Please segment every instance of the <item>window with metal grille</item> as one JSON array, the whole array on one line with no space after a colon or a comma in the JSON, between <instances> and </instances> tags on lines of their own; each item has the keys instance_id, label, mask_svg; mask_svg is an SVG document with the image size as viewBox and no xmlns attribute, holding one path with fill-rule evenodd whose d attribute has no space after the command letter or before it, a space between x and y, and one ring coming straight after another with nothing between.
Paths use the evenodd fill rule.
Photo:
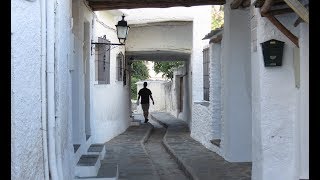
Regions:
<instances>
[{"instance_id":1,"label":"window with metal grille","mask_svg":"<svg viewBox=\"0 0 320 180\"><path fill-rule=\"evenodd\" d=\"M98 84L110 84L110 45L104 44L96 44L95 47L95 80L98 81ZM104 38L106 37L98 37L98 42L101 43L109 43L111 42Z\"/></svg>"},{"instance_id":2,"label":"window with metal grille","mask_svg":"<svg viewBox=\"0 0 320 180\"><path fill-rule=\"evenodd\" d=\"M123 66L124 60L124 56L121 51L117 56L117 60L116 58L117 64L117 80L119 81L123 81L123 77L124 79L123 74L124 70Z\"/></svg>"},{"instance_id":3,"label":"window with metal grille","mask_svg":"<svg viewBox=\"0 0 320 180\"><path fill-rule=\"evenodd\" d=\"M209 61L210 63L209 54L209 48L207 48L203 50L203 82L204 100L209 101L209 90L210 86L209 81Z\"/></svg>"}]
</instances>

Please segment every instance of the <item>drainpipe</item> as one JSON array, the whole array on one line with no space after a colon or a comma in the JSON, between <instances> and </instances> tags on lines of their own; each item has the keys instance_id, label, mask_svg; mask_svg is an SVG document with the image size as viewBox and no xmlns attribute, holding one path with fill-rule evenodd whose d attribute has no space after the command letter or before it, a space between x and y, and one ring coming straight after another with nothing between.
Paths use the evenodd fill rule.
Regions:
<instances>
[{"instance_id":1,"label":"drainpipe","mask_svg":"<svg viewBox=\"0 0 320 180\"><path fill-rule=\"evenodd\" d=\"M55 138L56 133L55 126L55 92L54 63L54 56L55 48L54 50L55 38L55 29L54 22L55 18L54 7L55 0L42 0L46 2L46 13L47 37L46 41L47 55L47 81L46 86L47 84L47 112L48 126L48 130L49 164L50 176L52 180L59 180L57 165L56 161Z\"/></svg>"},{"instance_id":2,"label":"drainpipe","mask_svg":"<svg viewBox=\"0 0 320 180\"><path fill-rule=\"evenodd\" d=\"M59 131L61 128L61 118L57 118L59 117L58 109L57 111L56 107L53 109L55 113L55 129L54 133L55 140L54 138L55 145L56 159L58 174L59 180L63 180L62 160L61 143L61 137ZM58 10L59 10L58 6L59 1L57 0L51 0L54 2L52 3L54 6L54 24L54 30L58 30L60 29L60 25L61 23L59 18L59 14ZM54 51L54 56L52 57L56 58L59 57L60 49L56 47L60 47L59 38L59 31L54 31L53 34L54 34L53 39L54 37L54 47L53 45ZM53 66L53 71L55 66L53 60L52 68ZM53 82L55 82L55 78L53 75ZM53 89L54 91L54 87L53 85Z\"/></svg>"},{"instance_id":3,"label":"drainpipe","mask_svg":"<svg viewBox=\"0 0 320 180\"><path fill-rule=\"evenodd\" d=\"M42 111L41 117L42 121L43 149L44 170L44 180L49 180L48 153L47 132L47 109L46 88L46 34L46 0L42 0L40 1L41 15L41 113Z\"/></svg>"}]
</instances>

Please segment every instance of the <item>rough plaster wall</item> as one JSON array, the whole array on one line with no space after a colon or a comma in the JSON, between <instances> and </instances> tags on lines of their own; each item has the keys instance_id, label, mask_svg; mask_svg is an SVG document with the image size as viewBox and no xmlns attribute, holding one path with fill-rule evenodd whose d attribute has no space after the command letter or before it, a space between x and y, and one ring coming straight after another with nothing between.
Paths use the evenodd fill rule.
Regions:
<instances>
[{"instance_id":1,"label":"rough plaster wall","mask_svg":"<svg viewBox=\"0 0 320 180\"><path fill-rule=\"evenodd\" d=\"M223 103L222 120L222 137L224 151L226 160L236 162L251 161L251 99L250 48L249 10L230 10L229 3L225 7L225 23L223 35L223 53L221 62L223 63L223 90L222 99Z\"/></svg>"},{"instance_id":2,"label":"rough plaster wall","mask_svg":"<svg viewBox=\"0 0 320 180\"><path fill-rule=\"evenodd\" d=\"M252 79L251 77L252 85L252 138L252 179L256 179L258 180L262 179L262 170L263 170L261 161L262 161L263 157L262 151L261 136L262 138L261 131L261 106L260 102L261 92L260 94L261 86L261 74L259 74L260 70L260 68L264 68L259 64L262 62L257 61L258 57L258 53L256 52L252 52L251 55Z\"/></svg>"},{"instance_id":3,"label":"rough plaster wall","mask_svg":"<svg viewBox=\"0 0 320 180\"><path fill-rule=\"evenodd\" d=\"M205 35L211 30L211 6L197 6L192 8L194 14L193 27L193 46L191 59L192 75L192 95L193 101L198 101L203 99L203 55L202 51L204 46L208 44L208 40L202 40Z\"/></svg>"},{"instance_id":4,"label":"rough plaster wall","mask_svg":"<svg viewBox=\"0 0 320 180\"><path fill-rule=\"evenodd\" d=\"M173 80L166 84L165 85L166 105L166 112L168 112L177 118L181 119L188 122L188 118L185 114L185 112L189 111L187 106L186 105L186 98L188 98L188 95L186 81L187 76L184 76L186 74L187 62L186 62L185 66L178 68L173 71ZM183 88L184 93L183 102L183 112L179 112L178 106L180 93L180 78L182 75L183 76L183 83L184 87Z\"/></svg>"},{"instance_id":5,"label":"rough plaster wall","mask_svg":"<svg viewBox=\"0 0 320 180\"><path fill-rule=\"evenodd\" d=\"M91 64L90 67L91 73L90 75L93 94L92 99L92 121L91 125L93 140L94 143L104 143L109 140L126 130L129 125L129 112L131 112L128 99L129 99L129 85L123 86L123 81L116 81L116 58L117 54L121 52L125 55L123 47L116 46L111 48L110 59L110 84L98 84L95 80L95 57L94 52L90 59ZM95 18L94 23L93 41L97 42L99 37L106 35L106 38L113 43L118 43L115 27L116 22L117 18L110 15L110 12L98 11L100 12L96 12L97 17ZM99 21L103 23L99 23Z\"/></svg>"},{"instance_id":6,"label":"rough plaster wall","mask_svg":"<svg viewBox=\"0 0 320 180\"><path fill-rule=\"evenodd\" d=\"M300 127L300 143L298 143L300 146L300 179L309 179L309 25L305 23L300 23L300 37L299 42L301 50L300 57L300 78L301 76L300 85L300 124L296 126Z\"/></svg>"},{"instance_id":7,"label":"rough plaster wall","mask_svg":"<svg viewBox=\"0 0 320 180\"><path fill-rule=\"evenodd\" d=\"M202 132L201 131L204 126L207 125L211 128L205 133L201 133L192 135L201 142L204 146L210 150L215 152L221 156L224 157L223 151L223 147L220 142L220 147L212 144L209 140L216 139L221 139L221 117L222 119L221 112L221 61L220 63L221 57L221 44L210 44L210 60L209 75L210 81L209 102L209 107L198 105L201 110L206 112L209 119L203 119L208 122L203 124L199 124L198 131Z\"/></svg>"},{"instance_id":8,"label":"rough plaster wall","mask_svg":"<svg viewBox=\"0 0 320 180\"><path fill-rule=\"evenodd\" d=\"M261 180L268 179L294 179L294 171L297 170L294 164L294 141L293 137L294 133L294 122L296 109L297 91L294 84L293 51L294 44L286 37L265 18L261 18L260 14L256 10L258 26L257 27L257 37L258 46L257 53L252 56L257 58L252 60L257 63L252 63L252 77L260 77L258 82L253 84L252 88L253 96L252 103L254 107L252 114L252 121L255 122L253 127L258 129L253 131L253 159L253 172L252 179L257 179ZM271 39L277 39L285 42L283 57L283 65L279 67L268 68L264 67L262 51L260 44L261 43ZM297 18L295 14L287 14L277 18L292 32L298 36L298 28L294 28L292 22Z\"/></svg>"},{"instance_id":9,"label":"rough plaster wall","mask_svg":"<svg viewBox=\"0 0 320 180\"><path fill-rule=\"evenodd\" d=\"M33 2L16 0L12 0L11 3L11 84L11 179L17 180L21 179L28 180L40 180L44 179L44 171L41 117L41 32L40 5L39 1Z\"/></svg>"},{"instance_id":10,"label":"rough plaster wall","mask_svg":"<svg viewBox=\"0 0 320 180\"><path fill-rule=\"evenodd\" d=\"M192 22L187 22L171 23L167 22L162 24L158 24L136 27L131 27L128 36L126 43L126 51L157 51L155 50L172 51L183 52L190 53L192 48Z\"/></svg>"},{"instance_id":11,"label":"rough plaster wall","mask_svg":"<svg viewBox=\"0 0 320 180\"><path fill-rule=\"evenodd\" d=\"M114 137L125 131L128 126L129 119L129 115L127 107L129 106L125 105L128 103L127 98L130 98L126 94L128 93L126 89L122 88L122 85L95 85L94 90L94 96L95 98L94 103L94 107L95 119L93 119L93 133L92 135L95 143L104 143L108 141Z\"/></svg>"},{"instance_id":12,"label":"rough plaster wall","mask_svg":"<svg viewBox=\"0 0 320 180\"><path fill-rule=\"evenodd\" d=\"M199 104L195 104L193 105L192 118L193 123L192 121L191 130L192 128L191 137L203 143L204 144L206 144L206 142L210 142L213 138L214 131L213 130L214 125L212 119L212 111L210 111L210 105L208 106L203 105Z\"/></svg>"},{"instance_id":13,"label":"rough plaster wall","mask_svg":"<svg viewBox=\"0 0 320 180\"><path fill-rule=\"evenodd\" d=\"M68 58L71 58L70 51L70 46L67 46L70 44L71 24L70 20L71 18L70 10L71 8L71 1L58 0L56 6L56 15L55 22L56 20L55 39L55 80L55 89L56 97L55 95L56 111L56 140L60 145L60 149L57 149L57 153L62 155L57 157L61 160L61 168L63 175L63 179L73 179L73 170L72 172L73 165L73 161L72 130L72 121L69 117L70 110L69 107L69 81L70 75L68 67Z\"/></svg>"},{"instance_id":14,"label":"rough plaster wall","mask_svg":"<svg viewBox=\"0 0 320 180\"><path fill-rule=\"evenodd\" d=\"M209 113L211 113L206 107L202 107L194 103L203 100L203 55L202 51L204 46L208 44L208 41L202 39L210 30L211 27L209 19L211 19L210 14L211 10L211 6L200 6L198 7L194 7L194 13L197 14L194 18L193 25L193 48L191 58L191 75L192 89L191 93L192 97L191 103L192 102L191 118L191 122L189 122L189 125L191 133L191 137L195 138L196 140L201 141L202 138L198 139L197 138L203 135L199 135L201 128L207 125L208 131L204 137L205 141L212 138L212 129L208 127L212 127L212 122L206 120L211 117Z\"/></svg>"},{"instance_id":15,"label":"rough plaster wall","mask_svg":"<svg viewBox=\"0 0 320 180\"><path fill-rule=\"evenodd\" d=\"M125 12L129 15L125 17L128 22L128 24L141 24L153 22L174 21L189 21L193 19L194 14L190 13L194 7L172 7L168 8L143 8L123 10Z\"/></svg>"},{"instance_id":16,"label":"rough plaster wall","mask_svg":"<svg viewBox=\"0 0 320 180\"><path fill-rule=\"evenodd\" d=\"M221 112L220 105L221 107L220 100L220 89L221 91L220 82L220 53L221 47L220 49L221 44L210 44L210 59L209 70L210 86L209 99L208 106L197 104L193 104L193 117L192 115L193 122L191 126L192 129L191 136L192 137L197 140L209 149L221 155L221 149L210 142L210 140L216 139L220 138L220 125L221 117L220 110Z\"/></svg>"},{"instance_id":17,"label":"rough plaster wall","mask_svg":"<svg viewBox=\"0 0 320 180\"><path fill-rule=\"evenodd\" d=\"M221 116L221 72L220 68L221 68L220 64L221 64L220 60L221 54L221 44L219 43L212 43L214 44L210 44L210 58L209 77L210 87L209 91L210 109L212 111L213 131L213 138L220 138L220 134L221 128L220 130Z\"/></svg>"}]
</instances>

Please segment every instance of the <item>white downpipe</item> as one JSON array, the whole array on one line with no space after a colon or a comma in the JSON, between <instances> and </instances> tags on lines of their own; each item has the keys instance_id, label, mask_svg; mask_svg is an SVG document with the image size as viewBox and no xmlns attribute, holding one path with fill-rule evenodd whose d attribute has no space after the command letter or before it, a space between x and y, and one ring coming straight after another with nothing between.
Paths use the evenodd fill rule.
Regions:
<instances>
[{"instance_id":1,"label":"white downpipe","mask_svg":"<svg viewBox=\"0 0 320 180\"><path fill-rule=\"evenodd\" d=\"M41 97L42 101L41 102L41 109L42 113L41 117L42 121L43 143L43 149L44 169L44 180L49 180L49 171L48 156L48 152L47 131L47 105L46 82L47 84L46 77L46 27L46 0L42 0L40 1L41 15Z\"/></svg>"},{"instance_id":2,"label":"white downpipe","mask_svg":"<svg viewBox=\"0 0 320 180\"><path fill-rule=\"evenodd\" d=\"M54 0L43 0L47 2L46 6L47 14L46 18L47 30L47 40L46 44L47 50L47 105L48 127L48 131L49 153L49 162L50 176L52 180L60 180L58 174L57 164L56 162L55 137L56 133L55 126L55 90L54 65L54 61L55 55L54 57L55 48L54 50L55 38L55 31L54 22L55 18L54 7Z\"/></svg>"},{"instance_id":3,"label":"white downpipe","mask_svg":"<svg viewBox=\"0 0 320 180\"><path fill-rule=\"evenodd\" d=\"M55 126L56 124L55 133L55 147L57 166L59 180L63 180L62 160L61 136L59 132L61 131L59 131L61 128L61 118L59 118L60 113L58 113L61 108L60 109L58 105L57 111L55 107ZM59 58L61 44L59 41L59 36L60 30L59 32L60 27L59 10L58 5L59 5L57 0L52 0L54 4L55 8L54 24L54 28L52 29L58 30L54 32L55 43L54 52L54 56L55 58ZM55 81L55 77L54 80L52 81Z\"/></svg>"}]
</instances>

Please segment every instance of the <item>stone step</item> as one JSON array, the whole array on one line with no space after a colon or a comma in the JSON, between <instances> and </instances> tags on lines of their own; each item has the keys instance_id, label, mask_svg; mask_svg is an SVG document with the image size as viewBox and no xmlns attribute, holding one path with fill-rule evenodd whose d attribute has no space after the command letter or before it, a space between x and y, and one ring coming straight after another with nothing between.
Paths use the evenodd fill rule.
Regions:
<instances>
[{"instance_id":1,"label":"stone step","mask_svg":"<svg viewBox=\"0 0 320 180\"><path fill-rule=\"evenodd\" d=\"M106 151L105 144L91 144L87 151L87 154L95 154L99 155L99 159L102 160L103 160L106 153Z\"/></svg>"},{"instance_id":2,"label":"stone step","mask_svg":"<svg viewBox=\"0 0 320 180\"><path fill-rule=\"evenodd\" d=\"M130 126L140 126L141 122L140 120L134 120L130 122Z\"/></svg>"},{"instance_id":3,"label":"stone step","mask_svg":"<svg viewBox=\"0 0 320 180\"><path fill-rule=\"evenodd\" d=\"M106 163L108 164L104 164L103 169L103 177L92 176L88 177L75 177L74 180L118 180L119 176L118 165L114 163Z\"/></svg>"},{"instance_id":4,"label":"stone step","mask_svg":"<svg viewBox=\"0 0 320 180\"><path fill-rule=\"evenodd\" d=\"M77 178L86 177L92 177L97 176L99 168L100 168L101 164L100 159L100 155L98 154L88 154L86 155L82 155L79 160L75 168L75 175Z\"/></svg>"}]
</instances>

